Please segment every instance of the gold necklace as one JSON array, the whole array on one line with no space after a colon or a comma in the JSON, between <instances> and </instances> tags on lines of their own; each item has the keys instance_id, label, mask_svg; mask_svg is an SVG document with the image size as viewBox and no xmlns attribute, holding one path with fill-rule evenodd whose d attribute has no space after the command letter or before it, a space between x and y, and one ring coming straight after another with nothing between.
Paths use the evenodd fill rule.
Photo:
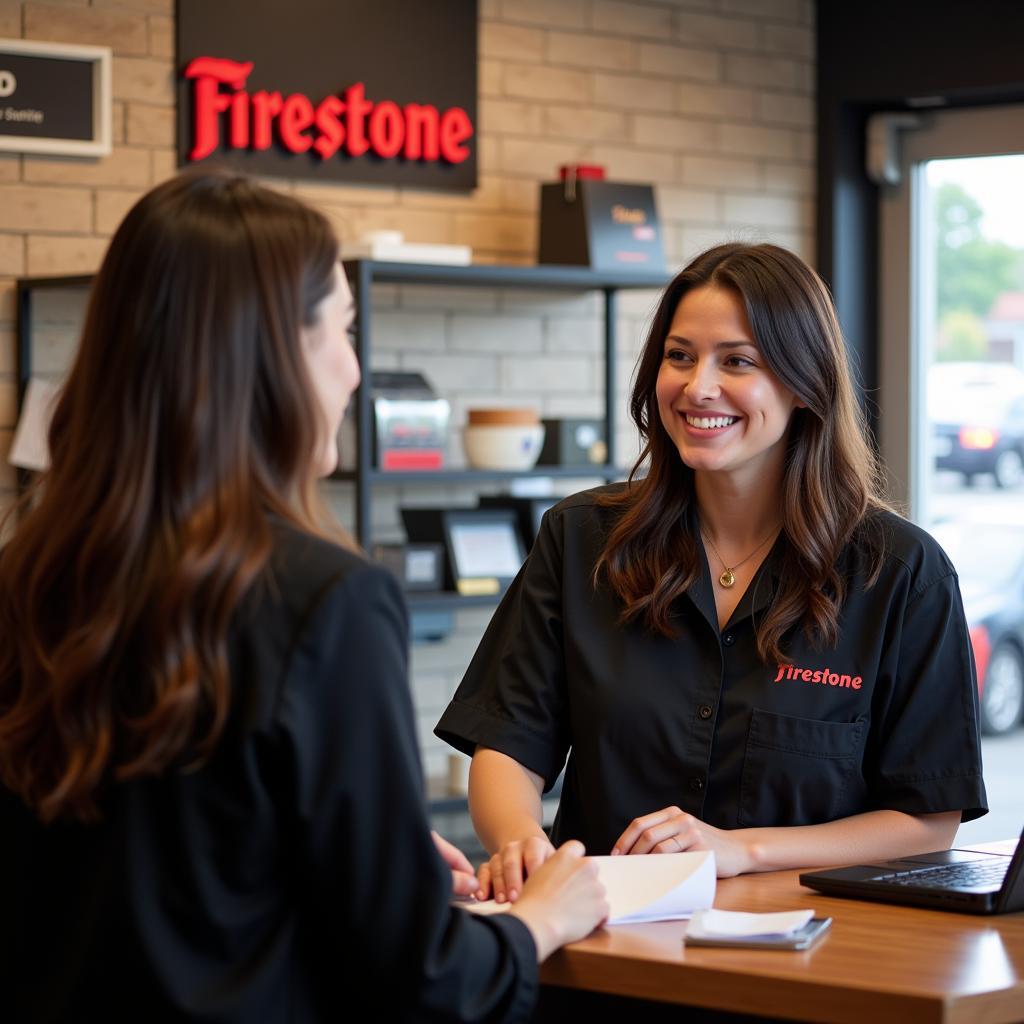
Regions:
<instances>
[{"instance_id":1,"label":"gold necklace","mask_svg":"<svg viewBox=\"0 0 1024 1024\"><path fill-rule=\"evenodd\" d=\"M718 578L719 585L727 589L733 587L736 581L735 570L751 559L760 550L778 533L780 528L775 528L750 554L732 566L728 566L707 534L701 529L701 535L708 543L723 567L723 571Z\"/></svg>"}]
</instances>

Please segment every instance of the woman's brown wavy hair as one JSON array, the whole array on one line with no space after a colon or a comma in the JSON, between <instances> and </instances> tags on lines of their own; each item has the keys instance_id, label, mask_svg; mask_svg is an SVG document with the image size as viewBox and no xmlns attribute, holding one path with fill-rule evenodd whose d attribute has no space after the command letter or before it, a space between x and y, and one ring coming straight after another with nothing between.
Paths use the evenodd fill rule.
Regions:
<instances>
[{"instance_id":1,"label":"woman's brown wavy hair","mask_svg":"<svg viewBox=\"0 0 1024 1024\"><path fill-rule=\"evenodd\" d=\"M0 557L0 780L43 820L96 818L105 784L183 768L209 757L225 725L231 698L225 641L232 615L266 564L271 550L270 515L320 533L314 462L322 425L300 345L300 327L314 323L318 303L331 291L339 247L327 221L311 209L234 174L185 173L153 189L134 206L115 233L93 286L77 356L54 412L49 434L51 465L16 509L20 518Z\"/></svg>"},{"instance_id":2,"label":"woman's brown wavy hair","mask_svg":"<svg viewBox=\"0 0 1024 1024\"><path fill-rule=\"evenodd\" d=\"M794 410L788 431L782 514L785 543L780 588L756 628L758 652L766 662L783 661L782 642L787 631L799 624L813 643L835 646L839 611L846 593L846 581L836 567L840 553L858 530L868 555L869 584L877 578L884 549L875 511L888 507L881 498L879 468L852 384L845 348L830 294L821 279L795 254L774 245L723 244L702 253L671 281L660 300L638 363L630 408L644 444L626 489L601 501L620 513L598 562L594 580L604 578L623 604L622 621L640 620L653 631L672 637L671 606L699 577L701 560L697 537L681 526L695 501L694 472L684 464L660 420L656 388L666 338L679 303L690 290L704 286L729 289L739 296L761 354L781 383L807 405Z\"/></svg>"}]
</instances>

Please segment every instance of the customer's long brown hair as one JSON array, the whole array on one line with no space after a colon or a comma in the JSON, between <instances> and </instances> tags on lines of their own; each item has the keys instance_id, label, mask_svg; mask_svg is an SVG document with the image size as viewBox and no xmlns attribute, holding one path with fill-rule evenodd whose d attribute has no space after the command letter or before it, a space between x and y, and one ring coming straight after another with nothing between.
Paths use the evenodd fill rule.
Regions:
<instances>
[{"instance_id":1,"label":"customer's long brown hair","mask_svg":"<svg viewBox=\"0 0 1024 1024\"><path fill-rule=\"evenodd\" d=\"M741 299L755 340L769 368L807 407L795 409L789 426L783 485L783 531L786 542L779 589L756 629L758 652L765 661L783 661L783 635L799 623L813 642L831 646L836 643L839 611L848 583L836 566L841 551L858 530L868 558L868 582L878 577L884 542L874 511L887 507L880 495L879 468L853 388L844 344L831 298L822 280L799 257L775 245L725 244L702 253L671 281L660 300L638 364L630 408L644 444L627 489L602 500L620 513L598 562L595 579L603 577L623 603L623 621L640 620L653 631L672 637L671 604L699 578L700 565L699 539L681 525L695 500L694 473L683 462L660 420L656 390L667 335L679 302L691 289L708 285L732 290ZM644 466L648 475L637 479Z\"/></svg>"},{"instance_id":2,"label":"customer's long brown hair","mask_svg":"<svg viewBox=\"0 0 1024 1024\"><path fill-rule=\"evenodd\" d=\"M322 426L300 346L300 326L313 323L317 305L332 289L338 246L326 219L296 201L228 173L188 173L157 186L134 206L116 232L94 283L77 356L55 410L49 434L51 466L19 508L20 521L0 554L0 780L43 820L97 817L106 783L177 769L208 757L223 730L231 703L225 638L233 613L266 564L272 546L268 514L317 532L319 521L314 461Z\"/></svg>"}]
</instances>

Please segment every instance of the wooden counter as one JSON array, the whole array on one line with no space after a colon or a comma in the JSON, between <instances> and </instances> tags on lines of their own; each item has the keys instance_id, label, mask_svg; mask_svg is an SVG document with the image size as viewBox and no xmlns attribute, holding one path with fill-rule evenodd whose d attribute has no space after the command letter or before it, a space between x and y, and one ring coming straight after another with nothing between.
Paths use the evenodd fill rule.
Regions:
<instances>
[{"instance_id":1,"label":"wooden counter","mask_svg":"<svg viewBox=\"0 0 1024 1024\"><path fill-rule=\"evenodd\" d=\"M799 885L797 870L719 880L714 906L721 909L763 912L807 908L834 920L828 937L807 952L683 947L684 921L605 928L552 956L541 969L544 984L752 1015L818 1022L993 1024L1024 1021L1024 913L983 917L827 897ZM1015 843L983 846L1011 852Z\"/></svg>"}]
</instances>

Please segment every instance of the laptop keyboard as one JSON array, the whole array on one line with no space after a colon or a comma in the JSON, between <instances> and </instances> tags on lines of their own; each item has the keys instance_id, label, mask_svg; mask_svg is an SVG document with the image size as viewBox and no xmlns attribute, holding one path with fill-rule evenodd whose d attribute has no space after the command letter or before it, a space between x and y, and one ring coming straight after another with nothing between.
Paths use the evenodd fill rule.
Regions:
<instances>
[{"instance_id":1,"label":"laptop keyboard","mask_svg":"<svg viewBox=\"0 0 1024 1024\"><path fill-rule=\"evenodd\" d=\"M943 888L958 887L968 887L992 885L1001 886L1008 868L1008 862L999 860L980 862L971 862L949 865L941 865L930 868L919 868L903 872L898 872L876 876L871 880L906 886Z\"/></svg>"}]
</instances>

